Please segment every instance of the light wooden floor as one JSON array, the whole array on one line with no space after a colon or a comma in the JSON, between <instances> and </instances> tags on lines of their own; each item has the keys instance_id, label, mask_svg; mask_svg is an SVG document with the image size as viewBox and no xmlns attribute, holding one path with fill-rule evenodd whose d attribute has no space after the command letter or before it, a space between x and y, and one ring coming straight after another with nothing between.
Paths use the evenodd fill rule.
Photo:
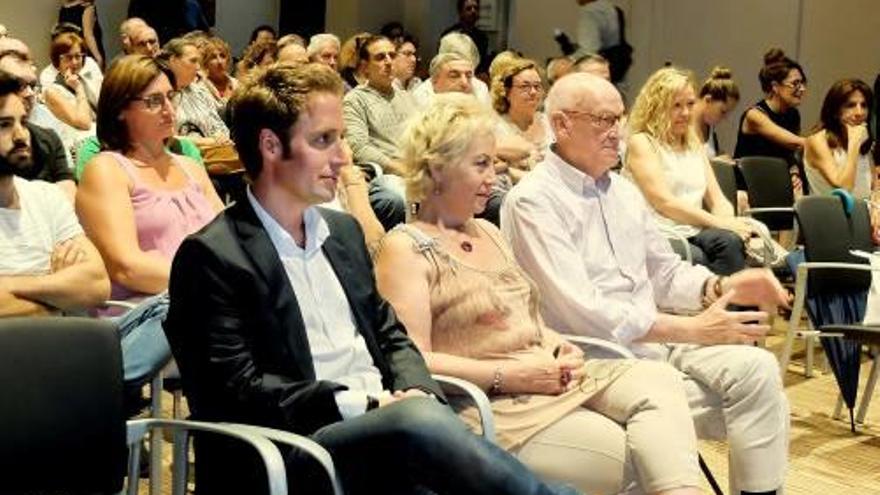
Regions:
<instances>
[{"instance_id":1,"label":"light wooden floor","mask_svg":"<svg viewBox=\"0 0 880 495\"><path fill-rule=\"evenodd\" d=\"M791 406L791 427L790 462L785 495L823 495L880 494L880 398L869 411L865 426L858 427L855 435L850 432L848 420L836 421L831 418L837 395L837 388L832 373L823 371L824 359L817 358L818 366L813 378L804 379L800 360L796 357L785 379L786 390ZM701 442L700 451L715 474L723 490L727 493L727 452L725 443ZM767 347L776 353L781 346L782 337L772 335L768 340ZM163 494L170 494L167 473L163 479ZM867 378L870 364L866 362L862 369L862 382ZM170 395L164 403L168 409L165 413L170 416ZM170 461L170 449L166 449L166 466ZM147 494L146 484L142 483L141 494ZM817 357L822 356L821 350L817 349ZM801 355L804 347L800 344ZM707 484L706 492L711 493Z\"/></svg>"},{"instance_id":2,"label":"light wooden floor","mask_svg":"<svg viewBox=\"0 0 880 495\"><path fill-rule=\"evenodd\" d=\"M830 371L822 371L825 359L817 359L820 369L815 371L813 378L803 378L803 361L796 358L786 375L785 386L791 407L790 463L786 486L786 495L817 495L880 494L880 401L875 400L868 412L865 426L857 426L856 435L850 432L848 417L844 408L844 420L834 421L832 416L837 397L836 381ZM723 490L727 492L726 462L727 452L725 443L701 442L701 453L715 474ZM860 375L862 383L859 389L859 401L871 364L864 361ZM771 337L767 347L777 353L782 343L781 337ZM816 356L822 356L821 350L817 348ZM800 344L801 358L804 347Z\"/></svg>"}]
</instances>

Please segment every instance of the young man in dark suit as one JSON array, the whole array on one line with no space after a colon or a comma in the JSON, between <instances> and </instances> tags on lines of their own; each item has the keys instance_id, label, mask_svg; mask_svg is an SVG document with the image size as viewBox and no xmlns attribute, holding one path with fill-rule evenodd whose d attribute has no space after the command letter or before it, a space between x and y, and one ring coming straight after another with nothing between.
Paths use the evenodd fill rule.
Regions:
<instances>
[{"instance_id":1,"label":"young man in dark suit","mask_svg":"<svg viewBox=\"0 0 880 495\"><path fill-rule=\"evenodd\" d=\"M170 286L171 306L164 326L180 371L194 419L257 424L308 435L331 452L347 493L411 493L417 486L438 493L535 494L553 493L520 463L495 446L472 434L445 404L446 399L388 303L378 295L362 231L351 216L313 206L333 199L341 168L346 162L342 108L342 80L330 68L316 64L271 68L244 85L231 102L234 140L251 181L247 196L182 244L173 263ZM197 446L197 484L200 493L256 493L263 485L254 477L262 471L232 445L205 438ZM321 480L297 472L293 486L308 493L318 490ZM291 452L287 465L301 465Z\"/></svg>"}]
</instances>

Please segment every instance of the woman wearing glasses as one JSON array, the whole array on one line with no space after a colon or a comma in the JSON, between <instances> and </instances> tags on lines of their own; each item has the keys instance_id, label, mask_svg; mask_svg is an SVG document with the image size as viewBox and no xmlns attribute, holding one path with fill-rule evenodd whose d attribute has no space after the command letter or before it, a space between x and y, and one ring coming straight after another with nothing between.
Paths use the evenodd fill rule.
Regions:
<instances>
[{"instance_id":1,"label":"woman wearing glasses","mask_svg":"<svg viewBox=\"0 0 880 495\"><path fill-rule=\"evenodd\" d=\"M495 175L493 165L496 146L494 117L470 95L448 93L436 95L428 108L413 121L400 141L409 197L420 205L411 223L400 225L383 239L376 261L377 286L390 303L423 354L430 371L464 378L489 392L499 443L542 476L574 484L585 493L598 494L629 492L681 495L699 493L695 435L682 384L671 366L646 360L586 359L582 351L545 326L539 312L539 291L519 267L497 227L473 216L485 207ZM463 411L463 420L476 423L473 409Z\"/></svg>"},{"instance_id":2,"label":"woman wearing glasses","mask_svg":"<svg viewBox=\"0 0 880 495\"><path fill-rule=\"evenodd\" d=\"M744 241L751 236L752 230L749 224L735 216L733 207L720 189L702 142L698 136L694 123L696 98L695 85L692 73L668 66L655 72L640 90L629 118L629 136L623 172L633 179L656 214L658 222L664 229L688 240L696 263L709 267L715 274L728 275L743 269L745 265Z\"/></svg>"},{"instance_id":3,"label":"woman wearing glasses","mask_svg":"<svg viewBox=\"0 0 880 495\"><path fill-rule=\"evenodd\" d=\"M551 132L547 118L539 109L543 101L544 93L544 84L535 62L526 58L514 57L495 63L490 88L493 107L499 116L496 132L497 146L496 181L489 203L481 216L499 226L499 209L505 193L526 173L543 158L544 151L551 143Z\"/></svg>"},{"instance_id":4,"label":"woman wearing glasses","mask_svg":"<svg viewBox=\"0 0 880 495\"><path fill-rule=\"evenodd\" d=\"M75 32L63 32L52 39L50 47L50 57L52 66L58 71L54 81L44 88L44 99L48 108L61 122L60 137L67 148L73 151L81 140L95 134L95 112L97 108L99 91L101 81L100 74L87 77L83 73L85 50L83 39Z\"/></svg>"},{"instance_id":5,"label":"woman wearing glasses","mask_svg":"<svg viewBox=\"0 0 880 495\"><path fill-rule=\"evenodd\" d=\"M797 192L802 190L802 179L795 153L804 147L804 138L800 136L801 126L801 118L797 107L801 104L806 89L807 79L802 67L795 61L787 57L781 49L775 48L768 51L764 57L764 65L759 74L759 80L765 95L764 99L747 109L741 117L734 158L749 156L768 156L782 158L791 165L792 181ZM745 184L739 184L740 188L745 188Z\"/></svg>"},{"instance_id":6,"label":"woman wearing glasses","mask_svg":"<svg viewBox=\"0 0 880 495\"><path fill-rule=\"evenodd\" d=\"M135 390L159 370L171 356L161 328L167 306L166 292L173 257L183 238L207 224L223 207L203 167L189 159L167 151L165 144L175 133L175 102L179 96L173 85L173 74L151 58L140 55L130 55L117 60L110 67L104 80L97 116L97 135L103 151L84 168L77 193L76 210L85 231L101 253L112 283L112 299L137 301L140 305L123 317L119 325L121 330L125 380Z\"/></svg>"}]
</instances>

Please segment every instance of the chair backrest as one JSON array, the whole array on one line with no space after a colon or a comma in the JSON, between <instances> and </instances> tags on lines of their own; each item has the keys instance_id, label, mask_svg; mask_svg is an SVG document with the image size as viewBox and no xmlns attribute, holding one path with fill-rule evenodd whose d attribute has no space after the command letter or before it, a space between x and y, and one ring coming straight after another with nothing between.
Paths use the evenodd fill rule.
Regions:
<instances>
[{"instance_id":1,"label":"chair backrest","mask_svg":"<svg viewBox=\"0 0 880 495\"><path fill-rule=\"evenodd\" d=\"M724 195L731 203L736 213L737 211L737 188L735 172L735 166L722 161L712 159L710 162L717 181Z\"/></svg>"},{"instance_id":2,"label":"chair backrest","mask_svg":"<svg viewBox=\"0 0 880 495\"><path fill-rule=\"evenodd\" d=\"M0 478L0 493L115 493L121 490L127 464L126 427L122 401L122 370L120 346L116 328L110 323L94 319L68 317L0 319L0 464L3 474Z\"/></svg>"},{"instance_id":3,"label":"chair backrest","mask_svg":"<svg viewBox=\"0 0 880 495\"><path fill-rule=\"evenodd\" d=\"M747 186L750 206L755 208L770 207L792 207L794 203L794 195L788 163L780 158L760 156L741 157L739 164ZM763 222L771 230L788 230L793 228L793 219L790 213L760 213L753 216Z\"/></svg>"},{"instance_id":4,"label":"chair backrest","mask_svg":"<svg viewBox=\"0 0 880 495\"><path fill-rule=\"evenodd\" d=\"M865 228L865 219L861 217L867 213L855 208L850 218L846 215L841 202L836 196L807 196L799 200L794 208L803 240L806 260L810 262L841 262L859 264L868 264L867 260L849 254L850 249L861 248L863 234L855 232ZM812 294L818 290L826 293L865 290L870 286L871 272L857 272L850 270L841 270L827 269L811 271L808 286Z\"/></svg>"}]
</instances>

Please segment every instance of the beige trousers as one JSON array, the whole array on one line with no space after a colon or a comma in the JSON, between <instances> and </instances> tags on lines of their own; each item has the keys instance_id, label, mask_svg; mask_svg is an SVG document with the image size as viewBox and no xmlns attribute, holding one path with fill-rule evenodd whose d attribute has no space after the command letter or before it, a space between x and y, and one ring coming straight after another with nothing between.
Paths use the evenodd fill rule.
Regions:
<instances>
[{"instance_id":1,"label":"beige trousers","mask_svg":"<svg viewBox=\"0 0 880 495\"><path fill-rule=\"evenodd\" d=\"M586 493L597 494L615 494L623 491L650 492L686 486L699 486L700 472L698 467L696 438L680 374L663 362L641 361L632 366L585 404L585 408L575 411L538 433L515 452L521 461L545 478L570 483Z\"/></svg>"},{"instance_id":2,"label":"beige trousers","mask_svg":"<svg viewBox=\"0 0 880 495\"><path fill-rule=\"evenodd\" d=\"M773 354L761 348L739 345L713 346L679 345L665 345L667 361L683 373L684 385L698 437L717 440L727 438L729 446L729 494L738 495L743 491L758 492L777 490L777 495L782 493L787 465L790 420L788 402L783 389L777 360Z\"/></svg>"}]
</instances>

